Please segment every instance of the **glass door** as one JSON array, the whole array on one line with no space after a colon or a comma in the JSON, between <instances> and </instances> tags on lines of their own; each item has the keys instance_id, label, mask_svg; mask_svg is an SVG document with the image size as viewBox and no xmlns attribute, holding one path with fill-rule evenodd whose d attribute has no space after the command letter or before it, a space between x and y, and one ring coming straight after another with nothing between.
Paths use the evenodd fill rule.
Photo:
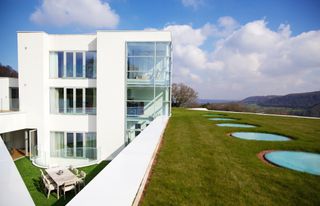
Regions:
<instances>
[{"instance_id":1,"label":"glass door","mask_svg":"<svg viewBox=\"0 0 320 206\"><path fill-rule=\"evenodd\" d=\"M33 158L37 156L38 155L37 140L37 131L35 130L30 130L29 133L29 144L30 158Z\"/></svg>"}]
</instances>

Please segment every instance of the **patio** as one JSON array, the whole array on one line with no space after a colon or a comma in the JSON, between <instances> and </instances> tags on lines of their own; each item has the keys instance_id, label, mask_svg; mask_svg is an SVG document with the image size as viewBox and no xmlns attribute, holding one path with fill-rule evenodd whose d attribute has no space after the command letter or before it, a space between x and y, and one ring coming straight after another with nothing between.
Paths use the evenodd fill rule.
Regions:
<instances>
[{"instance_id":1,"label":"patio","mask_svg":"<svg viewBox=\"0 0 320 206\"><path fill-rule=\"evenodd\" d=\"M47 194L44 189L44 186L41 179L41 173L38 167L34 166L28 158L25 157L15 161L16 168L17 167L22 178L27 187L28 190L36 206L37 205L65 205L75 196L73 191L68 192L66 196L66 200L62 195L58 200L56 191L51 193L47 200ZM85 180L87 185L109 162L103 161L99 164L86 167L79 168L78 167L79 171L84 171L87 175ZM77 192L79 192L78 190L77 188Z\"/></svg>"}]
</instances>

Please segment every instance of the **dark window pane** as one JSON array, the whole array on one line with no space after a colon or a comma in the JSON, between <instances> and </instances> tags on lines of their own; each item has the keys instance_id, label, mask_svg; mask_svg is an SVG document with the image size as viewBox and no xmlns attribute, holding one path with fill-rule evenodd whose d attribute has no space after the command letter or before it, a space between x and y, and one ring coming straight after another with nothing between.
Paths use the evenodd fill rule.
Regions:
<instances>
[{"instance_id":1,"label":"dark window pane","mask_svg":"<svg viewBox=\"0 0 320 206\"><path fill-rule=\"evenodd\" d=\"M86 52L86 77L89 78L96 78L96 52Z\"/></svg>"},{"instance_id":2,"label":"dark window pane","mask_svg":"<svg viewBox=\"0 0 320 206\"><path fill-rule=\"evenodd\" d=\"M63 88L58 88L55 90L58 90L58 104L59 108L58 109L59 113L64 113L64 92Z\"/></svg>"},{"instance_id":3,"label":"dark window pane","mask_svg":"<svg viewBox=\"0 0 320 206\"><path fill-rule=\"evenodd\" d=\"M66 68L67 75L65 76L69 77L73 77L73 53L71 52L67 52L66 55L66 63L67 69Z\"/></svg>"},{"instance_id":4,"label":"dark window pane","mask_svg":"<svg viewBox=\"0 0 320 206\"><path fill-rule=\"evenodd\" d=\"M83 155L83 133L76 133L76 156L78 157L82 157Z\"/></svg>"},{"instance_id":5,"label":"dark window pane","mask_svg":"<svg viewBox=\"0 0 320 206\"><path fill-rule=\"evenodd\" d=\"M63 52L57 52L58 56L58 76L59 78L63 77L64 64L63 60L64 62L64 57Z\"/></svg>"},{"instance_id":6,"label":"dark window pane","mask_svg":"<svg viewBox=\"0 0 320 206\"><path fill-rule=\"evenodd\" d=\"M74 138L73 140L74 134L72 133L67 133L67 156L73 156L74 142Z\"/></svg>"},{"instance_id":7,"label":"dark window pane","mask_svg":"<svg viewBox=\"0 0 320 206\"><path fill-rule=\"evenodd\" d=\"M87 88L86 91L86 113L89 114L95 114L96 112L96 89L94 88Z\"/></svg>"},{"instance_id":8,"label":"dark window pane","mask_svg":"<svg viewBox=\"0 0 320 206\"><path fill-rule=\"evenodd\" d=\"M76 89L76 112L78 113L82 113L83 111L83 89Z\"/></svg>"},{"instance_id":9,"label":"dark window pane","mask_svg":"<svg viewBox=\"0 0 320 206\"><path fill-rule=\"evenodd\" d=\"M79 77L83 77L83 53L77 52L76 55L76 76Z\"/></svg>"},{"instance_id":10,"label":"dark window pane","mask_svg":"<svg viewBox=\"0 0 320 206\"><path fill-rule=\"evenodd\" d=\"M72 113L73 111L73 89L67 89L67 97L66 101L67 111L68 113Z\"/></svg>"}]
</instances>

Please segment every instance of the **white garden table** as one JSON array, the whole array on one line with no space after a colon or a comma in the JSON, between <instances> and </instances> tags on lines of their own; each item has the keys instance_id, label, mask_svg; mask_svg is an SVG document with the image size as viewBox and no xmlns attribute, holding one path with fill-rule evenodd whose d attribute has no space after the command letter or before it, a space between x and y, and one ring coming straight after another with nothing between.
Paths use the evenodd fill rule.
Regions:
<instances>
[{"instance_id":1,"label":"white garden table","mask_svg":"<svg viewBox=\"0 0 320 206\"><path fill-rule=\"evenodd\" d=\"M56 184L57 186L57 196L59 200L59 187L63 185L66 181L70 181L74 180L76 182L80 179L69 170L70 169L58 167L56 168L52 168L46 169L47 174L51 177ZM59 175L59 171L62 171L61 175L60 173Z\"/></svg>"}]
</instances>

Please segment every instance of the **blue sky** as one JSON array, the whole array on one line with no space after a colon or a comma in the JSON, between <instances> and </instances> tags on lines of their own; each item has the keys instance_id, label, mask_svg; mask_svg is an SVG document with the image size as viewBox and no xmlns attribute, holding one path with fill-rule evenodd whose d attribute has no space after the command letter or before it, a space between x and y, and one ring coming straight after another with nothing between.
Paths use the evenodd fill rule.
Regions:
<instances>
[{"instance_id":1,"label":"blue sky","mask_svg":"<svg viewBox=\"0 0 320 206\"><path fill-rule=\"evenodd\" d=\"M320 48L318 34L320 27L320 0L275 0L271 1L253 0L240 1L236 0L168 0L156 1L110 0L106 1L98 0L92 0L91 3L101 7L100 13L88 11L78 2L87 2L91 0L70 0L70 7L68 11L72 15L71 9L76 8L84 14L80 17L76 16L66 24L64 18L55 13L45 10L44 1L50 9L65 3L60 0L30 0L26 1L16 0L2 0L0 4L1 12L0 24L2 29L0 39L1 46L0 55L0 63L17 68L17 54L16 31L27 30L41 30L50 33L89 33L99 29L146 29L169 30L173 33L174 43L176 47L173 55L177 56L174 70L174 81L186 83L194 87L202 98L217 98L238 99L249 95L266 94L282 94L292 92L301 92L319 89L320 81L311 77L320 74L319 70L320 66L316 54ZM265 40L271 44L280 45L275 52L271 52L267 45L260 45ZM312 52L309 57L294 53L294 49L301 48L302 44L304 52ZM245 65L241 66L241 62L251 62L255 67L249 68ZM88 26L85 20L96 21L95 26ZM41 13L33 18L31 16L38 9ZM195 64L186 61L186 57L194 59ZM270 64L268 58L272 60L280 58L276 63ZM110 19L104 22L97 21L100 18ZM183 42L186 35L195 36L184 40L189 42ZM310 63L305 62L305 58L311 58ZM255 39L256 43L247 40L247 38ZM301 77L291 75L296 72ZM298 69L293 65L301 65ZM273 85L270 89L265 85ZM310 42L314 43L310 48ZM237 65L238 69L231 65Z\"/></svg>"}]
</instances>

